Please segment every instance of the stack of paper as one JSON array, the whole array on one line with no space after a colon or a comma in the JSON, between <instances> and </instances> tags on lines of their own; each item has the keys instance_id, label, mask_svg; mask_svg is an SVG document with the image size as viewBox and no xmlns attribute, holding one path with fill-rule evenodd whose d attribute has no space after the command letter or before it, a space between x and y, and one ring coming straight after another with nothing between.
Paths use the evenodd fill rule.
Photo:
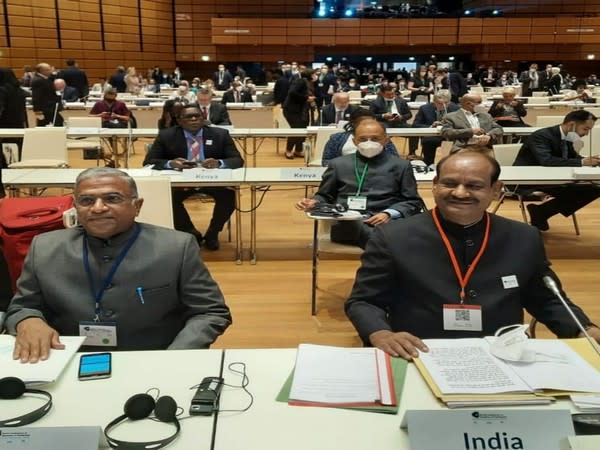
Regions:
<instances>
[{"instance_id":1,"label":"stack of paper","mask_svg":"<svg viewBox=\"0 0 600 450\"><path fill-rule=\"evenodd\" d=\"M12 356L13 352L15 337L8 335L0 335L0 378L7 377L16 377L22 380L29 386L46 384L56 381L75 353L83 343L86 337L72 336L61 336L60 341L65 345L65 349L61 350L51 350L50 355L48 359L34 364L26 363L22 363L18 360L14 360Z\"/></svg>"},{"instance_id":2,"label":"stack of paper","mask_svg":"<svg viewBox=\"0 0 600 450\"><path fill-rule=\"evenodd\" d=\"M596 412L600 412L600 395L571 395L571 400L577 408L579 410L583 412L589 412L591 413Z\"/></svg>"},{"instance_id":3,"label":"stack of paper","mask_svg":"<svg viewBox=\"0 0 600 450\"><path fill-rule=\"evenodd\" d=\"M389 355L377 349L371 348L343 348L305 344L301 344L298 349L293 380L289 396L289 404L296 405L331 406L354 406L393 405L397 403Z\"/></svg>"},{"instance_id":4,"label":"stack of paper","mask_svg":"<svg viewBox=\"0 0 600 450\"><path fill-rule=\"evenodd\" d=\"M526 404L548 402L556 395L567 395L573 392L600 392L600 372L561 340L528 340L528 347L539 356L535 363L518 363L503 361L493 356L489 350L489 342L484 339L456 339L454 340L424 340L430 351L423 353L415 361L416 365L435 395L451 407L472 406L477 405Z\"/></svg>"}]
</instances>

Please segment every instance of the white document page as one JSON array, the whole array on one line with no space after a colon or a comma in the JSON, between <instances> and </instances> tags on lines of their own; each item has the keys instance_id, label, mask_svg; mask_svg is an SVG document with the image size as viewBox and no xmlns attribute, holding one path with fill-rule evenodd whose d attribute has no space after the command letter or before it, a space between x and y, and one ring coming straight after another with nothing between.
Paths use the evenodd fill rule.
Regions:
<instances>
[{"instance_id":1,"label":"white document page","mask_svg":"<svg viewBox=\"0 0 600 450\"><path fill-rule=\"evenodd\" d=\"M60 342L66 345L64 350L50 350L50 355L48 359L44 361L39 361L35 364L26 363L22 363L18 360L14 360L12 356L13 352L15 337L10 335L0 335L0 378L12 376L22 379L28 386L45 384L56 381L66 366L82 344L85 339L85 336L60 336Z\"/></svg>"},{"instance_id":2,"label":"white document page","mask_svg":"<svg viewBox=\"0 0 600 450\"><path fill-rule=\"evenodd\" d=\"M581 392L600 392L600 373L565 343L558 340L539 340L531 339L526 341L528 350L535 351L537 360L533 363L506 362L518 376L534 389L546 389Z\"/></svg>"},{"instance_id":3,"label":"white document page","mask_svg":"<svg viewBox=\"0 0 600 450\"><path fill-rule=\"evenodd\" d=\"M338 404L351 403L372 403L380 401L379 384L376 353L374 348L342 348L305 344L301 344L298 349L294 374L290 395L290 400L320 403Z\"/></svg>"},{"instance_id":4,"label":"white document page","mask_svg":"<svg viewBox=\"0 0 600 450\"><path fill-rule=\"evenodd\" d=\"M531 388L502 362L490 354L488 343L482 339L429 339L424 341L430 352L422 352L418 356L443 394L487 394L517 392L532 392Z\"/></svg>"}]
</instances>

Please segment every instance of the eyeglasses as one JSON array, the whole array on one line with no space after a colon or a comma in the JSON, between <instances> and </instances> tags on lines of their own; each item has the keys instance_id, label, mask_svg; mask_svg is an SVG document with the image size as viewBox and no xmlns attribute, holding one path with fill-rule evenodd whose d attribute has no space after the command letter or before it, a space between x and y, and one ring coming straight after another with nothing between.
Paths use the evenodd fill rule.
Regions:
<instances>
[{"instance_id":1,"label":"eyeglasses","mask_svg":"<svg viewBox=\"0 0 600 450\"><path fill-rule=\"evenodd\" d=\"M187 114L181 115L181 118L184 119L197 119L201 117L202 117L202 115L197 113L193 113L191 114Z\"/></svg>"},{"instance_id":2,"label":"eyeglasses","mask_svg":"<svg viewBox=\"0 0 600 450\"><path fill-rule=\"evenodd\" d=\"M116 193L110 193L100 196L82 195L76 198L75 202L77 206L86 207L90 207L96 204L97 200L100 199L104 205L117 205L122 203L128 199L136 199L136 196L124 196L120 194Z\"/></svg>"}]
</instances>

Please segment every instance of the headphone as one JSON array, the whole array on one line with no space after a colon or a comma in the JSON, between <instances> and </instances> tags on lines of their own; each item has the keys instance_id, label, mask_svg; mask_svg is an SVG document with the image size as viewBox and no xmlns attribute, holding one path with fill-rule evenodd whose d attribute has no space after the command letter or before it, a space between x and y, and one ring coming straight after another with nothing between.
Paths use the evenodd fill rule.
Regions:
<instances>
[{"instance_id":1,"label":"headphone","mask_svg":"<svg viewBox=\"0 0 600 450\"><path fill-rule=\"evenodd\" d=\"M169 396L161 396L155 401L153 397L146 393L141 393L134 395L127 400L124 406L124 414L116 418L108 424L104 430L104 434L109 445L113 448L128 450L144 450L150 448L154 450L162 448L166 446L176 439L180 432L180 424L176 416L178 407L174 399ZM134 420L140 420L149 416L153 411L155 418L162 422L171 422L175 425L176 429L175 433L166 438L158 440L146 442L133 442L118 440L109 436L109 431L121 422L127 419Z\"/></svg>"},{"instance_id":2,"label":"headphone","mask_svg":"<svg viewBox=\"0 0 600 450\"><path fill-rule=\"evenodd\" d=\"M40 395L46 398L45 403L40 407L26 414L10 419L4 420L0 420L0 427L16 427L30 424L41 418L48 413L52 406L52 398L51 394L45 391L34 389L27 389L24 382L20 379L15 377L5 377L0 380L0 399L7 400L11 400L19 398L25 393Z\"/></svg>"}]
</instances>

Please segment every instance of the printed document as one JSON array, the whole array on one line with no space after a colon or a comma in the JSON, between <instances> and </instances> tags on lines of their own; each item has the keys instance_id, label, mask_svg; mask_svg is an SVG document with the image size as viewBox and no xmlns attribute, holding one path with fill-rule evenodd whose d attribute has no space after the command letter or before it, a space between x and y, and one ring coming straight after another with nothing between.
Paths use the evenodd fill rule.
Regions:
<instances>
[{"instance_id":1,"label":"printed document","mask_svg":"<svg viewBox=\"0 0 600 450\"><path fill-rule=\"evenodd\" d=\"M421 353L419 357L431 377L443 394L485 394L531 392L542 390L550 390L582 392L600 392L600 373L566 344L558 340L527 340L527 347L536 353L536 362L508 362L495 357L490 353L488 339L475 339L441 339L423 340L429 348L429 352Z\"/></svg>"},{"instance_id":2,"label":"printed document","mask_svg":"<svg viewBox=\"0 0 600 450\"><path fill-rule=\"evenodd\" d=\"M291 403L298 402L331 404L395 404L396 400L391 373L389 358L385 353L373 348L343 348L305 344L301 344L298 349L292 385L289 398Z\"/></svg>"}]
</instances>

